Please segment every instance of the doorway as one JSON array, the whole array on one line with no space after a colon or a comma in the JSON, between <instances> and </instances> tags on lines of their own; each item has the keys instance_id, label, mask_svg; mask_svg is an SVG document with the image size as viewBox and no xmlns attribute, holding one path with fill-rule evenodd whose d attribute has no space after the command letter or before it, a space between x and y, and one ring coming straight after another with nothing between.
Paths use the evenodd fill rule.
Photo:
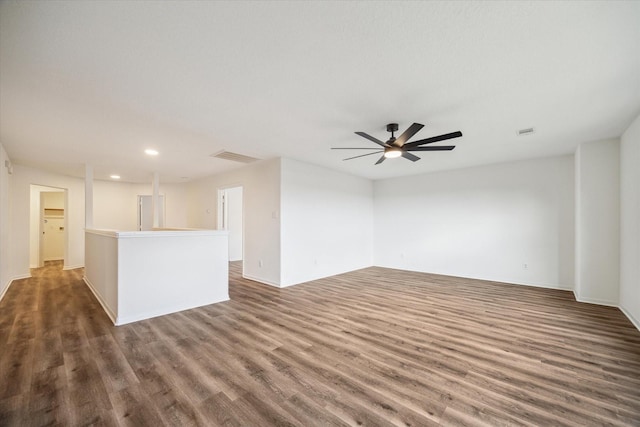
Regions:
<instances>
[{"instance_id":1,"label":"doorway","mask_svg":"<svg viewBox=\"0 0 640 427\"><path fill-rule=\"evenodd\" d=\"M217 219L218 221L217 228L223 230L229 231L229 261L243 261L243 187L239 186L237 187L224 188L218 190L218 214Z\"/></svg>"},{"instance_id":2,"label":"doorway","mask_svg":"<svg viewBox=\"0 0 640 427\"><path fill-rule=\"evenodd\" d=\"M138 195L138 221L137 223L139 231L148 231L153 229L153 196L149 195ZM159 203L160 207L158 211L159 216L158 221L158 227L160 228L164 227L164 222L165 204L164 195L159 195Z\"/></svg>"},{"instance_id":3,"label":"doorway","mask_svg":"<svg viewBox=\"0 0 640 427\"><path fill-rule=\"evenodd\" d=\"M67 194L66 189L39 185L30 185L30 268L44 267L45 261L52 261L65 260L67 236L66 216Z\"/></svg>"}]
</instances>

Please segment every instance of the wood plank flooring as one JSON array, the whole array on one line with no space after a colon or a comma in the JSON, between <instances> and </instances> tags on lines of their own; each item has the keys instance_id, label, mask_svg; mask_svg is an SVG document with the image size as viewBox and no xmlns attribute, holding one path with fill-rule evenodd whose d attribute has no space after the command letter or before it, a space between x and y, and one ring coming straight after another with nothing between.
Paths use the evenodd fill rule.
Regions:
<instances>
[{"instance_id":1,"label":"wood plank flooring","mask_svg":"<svg viewBox=\"0 0 640 427\"><path fill-rule=\"evenodd\" d=\"M315 426L370 425L435 426L439 425L542 426L640 426L640 334L618 309L578 303L569 292L377 268L370 268L281 290L242 279L239 264L231 263L230 301L114 328L82 280L83 270L61 271L60 263L49 263L45 268L32 270L35 277L14 282L0 305L0 426L84 425L177 426Z\"/></svg>"}]
</instances>

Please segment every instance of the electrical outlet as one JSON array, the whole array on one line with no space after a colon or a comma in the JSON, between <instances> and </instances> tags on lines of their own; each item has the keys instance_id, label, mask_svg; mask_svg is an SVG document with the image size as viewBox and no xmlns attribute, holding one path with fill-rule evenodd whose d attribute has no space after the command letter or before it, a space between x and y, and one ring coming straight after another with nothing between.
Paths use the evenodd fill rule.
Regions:
<instances>
[{"instance_id":1,"label":"electrical outlet","mask_svg":"<svg viewBox=\"0 0 640 427\"><path fill-rule=\"evenodd\" d=\"M528 264L526 263L523 264L523 269L527 270L528 268Z\"/></svg>"}]
</instances>

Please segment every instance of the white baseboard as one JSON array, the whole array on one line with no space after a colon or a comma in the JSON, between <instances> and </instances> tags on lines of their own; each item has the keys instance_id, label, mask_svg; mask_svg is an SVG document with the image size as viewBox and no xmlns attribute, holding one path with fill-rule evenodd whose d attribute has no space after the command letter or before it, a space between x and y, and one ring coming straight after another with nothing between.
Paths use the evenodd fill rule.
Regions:
<instances>
[{"instance_id":1,"label":"white baseboard","mask_svg":"<svg viewBox=\"0 0 640 427\"><path fill-rule=\"evenodd\" d=\"M115 326L118 326L142 320L174 313L180 311L191 309L203 306L221 302L229 301L228 293L224 299L209 301L199 304L187 304L182 306L167 308L151 311L130 316L117 316L107 305L91 283L89 279L85 276L83 280L96 298L109 318Z\"/></svg>"},{"instance_id":2,"label":"white baseboard","mask_svg":"<svg viewBox=\"0 0 640 427\"><path fill-rule=\"evenodd\" d=\"M116 315L108 307L99 294L94 288L94 287L91 283L87 278L88 277L84 276L83 280L88 287L96 298L102 307L103 309L114 325L116 325Z\"/></svg>"},{"instance_id":3,"label":"white baseboard","mask_svg":"<svg viewBox=\"0 0 640 427\"><path fill-rule=\"evenodd\" d=\"M28 278L33 277L29 274L25 275L21 275L13 277L15 278L10 279L6 285L6 286L0 295L0 301L3 299L6 294L8 290L15 280L27 279Z\"/></svg>"},{"instance_id":4,"label":"white baseboard","mask_svg":"<svg viewBox=\"0 0 640 427\"><path fill-rule=\"evenodd\" d=\"M81 268L84 268L84 265L74 265L68 266L70 265L67 265L63 266L63 271L70 270Z\"/></svg>"},{"instance_id":5,"label":"white baseboard","mask_svg":"<svg viewBox=\"0 0 640 427\"><path fill-rule=\"evenodd\" d=\"M568 291L573 291L573 285L569 285L560 283L549 283L530 281L523 281L500 277L487 277L467 276L456 274L449 272L428 271L420 269L413 269L406 267L391 266L382 264L374 264L373 267L377 267L422 273L438 275L465 279L478 280L497 283L533 287L549 289L554 289Z\"/></svg>"},{"instance_id":6,"label":"white baseboard","mask_svg":"<svg viewBox=\"0 0 640 427\"><path fill-rule=\"evenodd\" d=\"M622 312L631 322L640 332L640 321L634 317L631 313L622 306L617 307L622 311Z\"/></svg>"},{"instance_id":7,"label":"white baseboard","mask_svg":"<svg viewBox=\"0 0 640 427\"><path fill-rule=\"evenodd\" d=\"M281 285L267 280L255 277L249 275L243 274L242 277L246 279L254 281L271 286L279 288L281 288Z\"/></svg>"},{"instance_id":8,"label":"white baseboard","mask_svg":"<svg viewBox=\"0 0 640 427\"><path fill-rule=\"evenodd\" d=\"M567 291L574 291L573 287L571 286L560 284L534 283L536 282L500 282L502 283L515 284L515 285L532 287L548 289L553 289Z\"/></svg>"},{"instance_id":9,"label":"white baseboard","mask_svg":"<svg viewBox=\"0 0 640 427\"><path fill-rule=\"evenodd\" d=\"M116 326L120 326L126 324L148 319L171 314L212 304L216 304L221 302L230 301L228 296L225 298L220 300L208 301L201 304L188 304L181 306L175 306L168 309L167 308L140 313L129 316L118 316L113 324Z\"/></svg>"},{"instance_id":10,"label":"white baseboard","mask_svg":"<svg viewBox=\"0 0 640 427\"><path fill-rule=\"evenodd\" d=\"M9 288L13 282L13 280L9 280L4 289L0 295L0 301L2 301L2 300L6 294Z\"/></svg>"},{"instance_id":11,"label":"white baseboard","mask_svg":"<svg viewBox=\"0 0 640 427\"><path fill-rule=\"evenodd\" d=\"M593 304L614 307L619 307L619 304L616 302L605 300L596 299L590 298L583 298L578 295L574 289L573 292L575 298L577 302Z\"/></svg>"}]
</instances>

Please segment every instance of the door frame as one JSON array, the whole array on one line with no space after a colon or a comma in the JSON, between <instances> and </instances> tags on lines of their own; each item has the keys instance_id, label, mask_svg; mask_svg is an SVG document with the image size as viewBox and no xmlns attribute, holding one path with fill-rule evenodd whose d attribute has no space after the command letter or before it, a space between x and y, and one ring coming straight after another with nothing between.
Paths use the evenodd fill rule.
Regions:
<instances>
[{"instance_id":1,"label":"door frame","mask_svg":"<svg viewBox=\"0 0 640 427\"><path fill-rule=\"evenodd\" d=\"M245 190L243 184L232 184L227 186L217 187L217 203L216 226L217 230L224 230L224 220L228 215L228 207L223 199L226 195L226 191L231 189L240 188L242 191L242 208L241 212L242 230L242 238L241 242L242 248L243 274L244 274L245 246L246 239L245 214Z\"/></svg>"},{"instance_id":2,"label":"door frame","mask_svg":"<svg viewBox=\"0 0 640 427\"><path fill-rule=\"evenodd\" d=\"M69 224L68 205L69 207L68 194L68 189L66 188L42 184L30 184L30 195L34 190L38 192L37 200L30 198L30 227L29 240L30 268L36 268L44 266L43 236L44 226L44 206L42 202L42 192L64 192L64 215L63 256L63 266L66 266L68 261ZM35 267L33 265L31 255L32 246L35 246L36 257L35 258ZM38 225L34 228L31 222L37 216ZM32 233L38 233L37 239ZM39 211L34 214L35 208Z\"/></svg>"},{"instance_id":3,"label":"door frame","mask_svg":"<svg viewBox=\"0 0 640 427\"><path fill-rule=\"evenodd\" d=\"M154 197L151 195L146 195L137 195L137 230L141 232L142 222L142 203L143 197ZM166 207L165 194L159 194L158 198L161 205L159 211L161 215L158 226L160 228L164 227L166 214Z\"/></svg>"}]
</instances>

